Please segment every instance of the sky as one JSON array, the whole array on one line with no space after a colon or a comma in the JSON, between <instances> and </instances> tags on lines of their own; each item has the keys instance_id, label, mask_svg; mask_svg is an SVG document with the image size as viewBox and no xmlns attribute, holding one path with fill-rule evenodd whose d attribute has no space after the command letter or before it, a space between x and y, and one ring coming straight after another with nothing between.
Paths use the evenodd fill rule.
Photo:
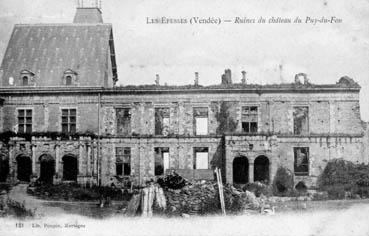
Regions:
<instances>
[{"instance_id":1,"label":"sky","mask_svg":"<svg viewBox=\"0 0 369 236\"><path fill-rule=\"evenodd\" d=\"M369 122L369 0L312 0L308 1L296 0L229 0L102 0L102 9L104 22L113 24L113 31L118 70L119 84L123 85L136 84L154 84L155 74L160 74L160 84L192 84L194 80L194 72L199 72L199 83L205 85L221 83L221 75L227 67L232 70L233 82L240 82L242 69L247 71L248 83L268 84L293 81L295 74L302 72L308 75L310 82L318 84L336 83L340 77L347 75L359 83L362 87L360 98L362 119ZM72 22L78 0L0 0L0 58L3 57L14 23L68 23ZM223 22L219 24L147 24L147 18L164 17L172 18L220 18ZM277 17L294 19L298 17L302 19L302 23L296 24L277 23L251 24L233 24L236 17L253 19ZM305 22L306 17L319 19L323 17L329 19L333 16L343 21L339 23L314 24ZM85 7L89 5L89 0L84 0ZM228 24L222 20L232 20Z\"/></svg>"}]
</instances>

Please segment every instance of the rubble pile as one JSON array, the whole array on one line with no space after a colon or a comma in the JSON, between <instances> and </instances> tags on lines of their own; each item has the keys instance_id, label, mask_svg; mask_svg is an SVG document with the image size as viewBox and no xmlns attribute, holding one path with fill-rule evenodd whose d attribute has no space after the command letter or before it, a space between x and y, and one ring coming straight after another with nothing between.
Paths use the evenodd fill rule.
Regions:
<instances>
[{"instance_id":1,"label":"rubble pile","mask_svg":"<svg viewBox=\"0 0 369 236\"><path fill-rule=\"evenodd\" d=\"M179 215L183 214L196 215L213 214L220 213L220 206L219 191L217 183L214 181L204 181L206 180L191 182L187 181L177 174L171 174L158 182L164 189L164 193L167 200L167 213L170 215ZM260 203L252 192L239 190L230 185L226 185L223 187L224 191L224 195L225 205L227 213L240 213L246 210L256 210L260 208ZM185 183L185 184L182 188L178 187ZM175 183L181 183L179 184L173 184Z\"/></svg>"},{"instance_id":2,"label":"rubble pile","mask_svg":"<svg viewBox=\"0 0 369 236\"><path fill-rule=\"evenodd\" d=\"M217 185L212 182L204 181L199 182L189 183L181 189L172 189L168 188L164 191L167 202L167 213L175 215L180 215L184 213L192 215L198 215L215 213L219 212L220 208L218 195L216 189Z\"/></svg>"}]
</instances>

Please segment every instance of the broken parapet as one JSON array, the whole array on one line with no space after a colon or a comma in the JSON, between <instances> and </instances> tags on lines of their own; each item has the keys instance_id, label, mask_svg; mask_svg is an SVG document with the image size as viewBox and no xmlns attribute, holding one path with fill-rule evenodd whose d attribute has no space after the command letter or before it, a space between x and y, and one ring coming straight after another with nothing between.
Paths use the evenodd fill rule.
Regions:
<instances>
[{"instance_id":1,"label":"broken parapet","mask_svg":"<svg viewBox=\"0 0 369 236\"><path fill-rule=\"evenodd\" d=\"M305 73L299 73L295 75L295 84L301 84L301 80L299 79L303 78L303 81L305 85L310 83L308 81L307 74Z\"/></svg>"},{"instance_id":2,"label":"broken parapet","mask_svg":"<svg viewBox=\"0 0 369 236\"><path fill-rule=\"evenodd\" d=\"M336 84L340 86L347 87L360 87L358 83L356 82L351 78L347 76L344 76L339 79L339 80Z\"/></svg>"}]
</instances>

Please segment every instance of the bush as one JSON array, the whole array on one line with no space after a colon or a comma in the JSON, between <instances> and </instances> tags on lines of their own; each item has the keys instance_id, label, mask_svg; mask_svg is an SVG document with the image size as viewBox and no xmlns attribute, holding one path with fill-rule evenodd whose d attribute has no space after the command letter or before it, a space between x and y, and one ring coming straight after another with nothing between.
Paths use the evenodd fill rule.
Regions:
<instances>
[{"instance_id":1,"label":"bush","mask_svg":"<svg viewBox=\"0 0 369 236\"><path fill-rule=\"evenodd\" d=\"M294 186L293 173L288 169L284 167L279 167L277 171L276 175L273 182L273 189L274 195L281 196L286 196L292 192L294 191Z\"/></svg>"},{"instance_id":2,"label":"bush","mask_svg":"<svg viewBox=\"0 0 369 236\"><path fill-rule=\"evenodd\" d=\"M319 186L320 190L327 191L330 199L342 199L348 196L353 197L358 194L362 198L369 197L369 165L361 164L355 164L349 161L346 161L342 159L336 159L329 162L328 163L319 179ZM347 191L350 194L346 194Z\"/></svg>"},{"instance_id":3,"label":"bush","mask_svg":"<svg viewBox=\"0 0 369 236\"><path fill-rule=\"evenodd\" d=\"M273 190L271 186L267 185L257 181L258 182L251 183L245 184L247 185L243 188L244 192L246 190L251 192L255 194L256 197L260 197L262 193L265 196L272 196L273 194Z\"/></svg>"}]
</instances>

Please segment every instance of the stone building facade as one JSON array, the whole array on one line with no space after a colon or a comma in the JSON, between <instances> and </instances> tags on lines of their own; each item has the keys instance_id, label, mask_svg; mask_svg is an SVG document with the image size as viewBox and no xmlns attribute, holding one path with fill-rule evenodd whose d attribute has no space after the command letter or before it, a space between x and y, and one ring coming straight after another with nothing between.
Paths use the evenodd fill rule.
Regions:
<instances>
[{"instance_id":1,"label":"stone building facade","mask_svg":"<svg viewBox=\"0 0 369 236\"><path fill-rule=\"evenodd\" d=\"M162 176L172 169L189 179L214 179L213 169L220 166L225 181L229 183L244 183L258 181L271 182L279 166L284 166L293 172L296 183L302 181L308 186L314 186L329 159L342 158L358 163L368 163L368 129L361 120L359 100L360 86L350 78L342 76L336 84L321 85L311 84L304 74L297 74L294 83L270 85L256 85L248 83L245 74L241 83L232 83L231 70L226 70L216 86L200 86L197 73L194 85L182 86L160 86L158 80L156 85L128 86L116 86L117 77L112 26L102 22L101 11L96 8L78 8L73 24L35 25L16 25L0 68L1 85L0 92L0 130L1 134L0 157L0 181L30 181L35 178L45 182L77 181L81 183L107 184L114 178L121 180L128 179L137 184Z\"/></svg>"}]
</instances>

